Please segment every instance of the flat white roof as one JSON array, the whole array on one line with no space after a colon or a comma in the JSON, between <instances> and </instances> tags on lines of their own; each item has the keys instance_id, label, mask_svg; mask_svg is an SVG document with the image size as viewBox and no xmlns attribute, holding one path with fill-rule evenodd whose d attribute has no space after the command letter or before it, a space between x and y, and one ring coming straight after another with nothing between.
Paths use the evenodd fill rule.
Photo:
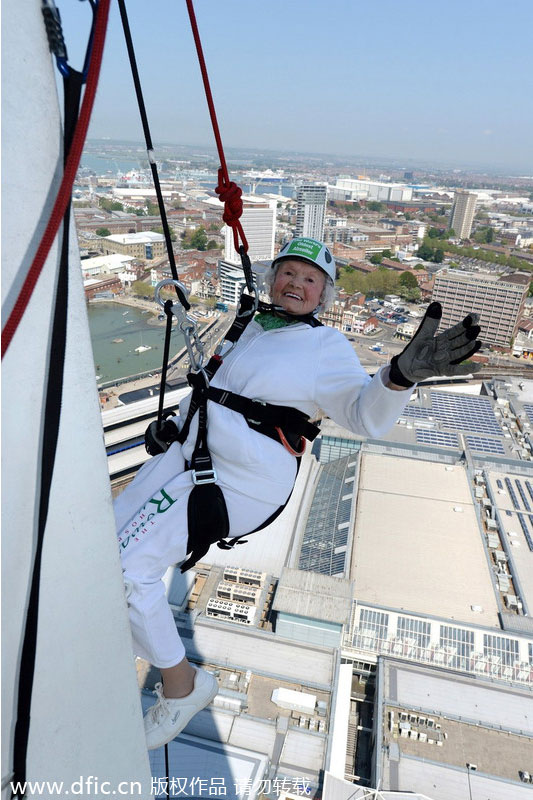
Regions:
<instances>
[{"instance_id":1,"label":"flat white roof","mask_svg":"<svg viewBox=\"0 0 533 800\"><path fill-rule=\"evenodd\" d=\"M533 614L533 552L530 548L505 482L506 477L511 481L511 486L520 505L520 513L530 536L533 541L533 512L528 513L524 506L516 481L520 483L531 509L533 510L533 501L526 484L526 480L533 487L533 477L491 471L487 475L487 479L492 492L492 496L499 511L499 517L503 530L500 537L504 551L508 554L511 564L511 571L518 579L520 590L520 595L526 604L529 614ZM497 481L501 482L503 488L499 487ZM511 588L508 593L513 593Z\"/></svg>"},{"instance_id":2,"label":"flat white roof","mask_svg":"<svg viewBox=\"0 0 533 800\"><path fill-rule=\"evenodd\" d=\"M139 244L153 242L162 242L165 238L163 234L149 231L142 231L142 232L123 234L115 234L103 238L107 240L116 242L122 244Z\"/></svg>"},{"instance_id":3,"label":"flat white roof","mask_svg":"<svg viewBox=\"0 0 533 800\"><path fill-rule=\"evenodd\" d=\"M201 621L197 619L193 632L186 629L179 629L188 655L194 660L199 659L207 663L234 666L244 665L254 673L264 674L306 686L330 689L334 678L335 649L295 642L233 623L218 624L209 622L205 617Z\"/></svg>"},{"instance_id":4,"label":"flat white roof","mask_svg":"<svg viewBox=\"0 0 533 800\"><path fill-rule=\"evenodd\" d=\"M463 467L394 456L362 453L356 512L351 578L355 580L355 594L358 601L414 613L426 614L460 622L499 627L498 608L466 473ZM471 606L481 607L482 611L473 611Z\"/></svg>"},{"instance_id":5,"label":"flat white roof","mask_svg":"<svg viewBox=\"0 0 533 800\"><path fill-rule=\"evenodd\" d=\"M131 256L119 253L115 253L86 259L81 260L81 265L82 271L92 268L100 267L108 265L117 267L135 259Z\"/></svg>"},{"instance_id":6,"label":"flat white roof","mask_svg":"<svg viewBox=\"0 0 533 800\"><path fill-rule=\"evenodd\" d=\"M420 709L425 712L451 718L461 719L465 722L480 723L533 737L533 695L529 690L512 689L501 684L491 684L461 675L453 675L411 665L389 664L384 689L386 702L406 708Z\"/></svg>"},{"instance_id":7,"label":"flat white roof","mask_svg":"<svg viewBox=\"0 0 533 800\"><path fill-rule=\"evenodd\" d=\"M414 788L424 796L436 800L464 800L469 797L469 784L472 790L472 798L497 798L497 800L531 800L531 786L514 782L509 782L476 772L471 772L469 777L466 767L466 757L464 769L450 767L449 765L432 763L426 759L417 759L403 755L398 764L398 784L393 788L406 789Z\"/></svg>"}]
</instances>

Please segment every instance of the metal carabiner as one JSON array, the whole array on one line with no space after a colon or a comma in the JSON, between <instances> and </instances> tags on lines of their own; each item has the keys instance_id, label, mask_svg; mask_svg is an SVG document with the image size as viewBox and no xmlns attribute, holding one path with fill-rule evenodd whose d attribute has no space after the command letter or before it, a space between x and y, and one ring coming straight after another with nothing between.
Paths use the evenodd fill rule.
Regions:
<instances>
[{"instance_id":1,"label":"metal carabiner","mask_svg":"<svg viewBox=\"0 0 533 800\"><path fill-rule=\"evenodd\" d=\"M183 334L191 368L195 371L201 371L204 363L204 346L197 332L197 324L195 320L188 315L184 307L181 303L172 303L170 311L176 317L179 329ZM164 310L166 302L161 297L161 289L165 286L172 285L181 291L187 302L189 294L184 284L174 279L169 278L161 281L155 286L154 299Z\"/></svg>"},{"instance_id":2,"label":"metal carabiner","mask_svg":"<svg viewBox=\"0 0 533 800\"><path fill-rule=\"evenodd\" d=\"M49 49L55 57L58 69L65 79L70 76L72 69L68 62L68 55L63 33L60 12L55 4L54 0L42 0L42 4L41 8L47 34ZM92 11L92 21L82 71L81 71L83 83L86 81L92 52L96 16L99 0L88 0Z\"/></svg>"},{"instance_id":3,"label":"metal carabiner","mask_svg":"<svg viewBox=\"0 0 533 800\"><path fill-rule=\"evenodd\" d=\"M251 290L253 291L254 304L253 307L248 310L241 313L237 311L237 315L235 315L239 318L244 318L254 314L257 311L259 303L259 293L256 284L252 284ZM243 295L246 287L242 287L241 296Z\"/></svg>"}]
</instances>

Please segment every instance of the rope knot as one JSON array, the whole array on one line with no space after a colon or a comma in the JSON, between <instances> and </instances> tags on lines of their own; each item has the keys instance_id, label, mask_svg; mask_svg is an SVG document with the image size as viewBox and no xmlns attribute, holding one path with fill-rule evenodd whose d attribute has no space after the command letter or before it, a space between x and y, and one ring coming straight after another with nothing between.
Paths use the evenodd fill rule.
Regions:
<instances>
[{"instance_id":1,"label":"rope knot","mask_svg":"<svg viewBox=\"0 0 533 800\"><path fill-rule=\"evenodd\" d=\"M243 212L242 191L238 185L234 182L226 180L221 167L218 171L218 182L215 191L225 206L223 215L223 219L226 224L231 227L235 227Z\"/></svg>"}]
</instances>

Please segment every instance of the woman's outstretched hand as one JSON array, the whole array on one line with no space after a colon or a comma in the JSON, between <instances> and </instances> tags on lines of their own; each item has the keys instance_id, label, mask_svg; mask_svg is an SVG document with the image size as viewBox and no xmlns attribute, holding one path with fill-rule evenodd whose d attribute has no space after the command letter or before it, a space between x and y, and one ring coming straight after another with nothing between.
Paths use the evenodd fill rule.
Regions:
<instances>
[{"instance_id":1,"label":"woman's outstretched hand","mask_svg":"<svg viewBox=\"0 0 533 800\"><path fill-rule=\"evenodd\" d=\"M471 312L459 323L435 335L442 316L442 305L438 302L431 302L421 323L413 337L401 353L391 359L389 381L396 385L408 388L421 380L434 376L458 376L476 372L482 367L479 363L462 363L479 350L483 343L478 338L481 329L478 324L479 315Z\"/></svg>"}]
</instances>

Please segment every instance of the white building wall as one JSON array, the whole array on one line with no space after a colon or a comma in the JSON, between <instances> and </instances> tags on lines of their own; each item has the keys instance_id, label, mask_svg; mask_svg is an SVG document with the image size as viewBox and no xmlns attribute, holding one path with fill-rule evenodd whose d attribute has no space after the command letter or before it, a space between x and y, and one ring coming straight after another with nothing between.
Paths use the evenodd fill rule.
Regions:
<instances>
[{"instance_id":1,"label":"white building wall","mask_svg":"<svg viewBox=\"0 0 533 800\"><path fill-rule=\"evenodd\" d=\"M275 200L269 200L267 208L263 202L259 207L245 206L240 220L249 246L248 254L252 262L260 260L272 260L274 255L276 220L276 210L277 206ZM240 256L235 249L233 239L233 229L225 225L224 230L225 240L224 259L235 264L241 264Z\"/></svg>"},{"instance_id":2,"label":"white building wall","mask_svg":"<svg viewBox=\"0 0 533 800\"><path fill-rule=\"evenodd\" d=\"M297 215L295 235L309 237L322 241L324 232L325 213L327 198L327 185L304 184L298 188L297 197Z\"/></svg>"},{"instance_id":3,"label":"white building wall","mask_svg":"<svg viewBox=\"0 0 533 800\"><path fill-rule=\"evenodd\" d=\"M40 590L37 646L26 776L29 781L64 781L63 798L80 777L96 776L118 794L120 781L141 781L142 795L134 789L127 796L150 797L151 781L116 536L76 234L71 219L69 309L61 419L45 536ZM3 413L3 455L10 468L3 475L2 577L3 621L2 664L2 799L10 797L18 682L23 634L33 564L41 466L40 459L44 389L47 380L50 331L58 261L58 242L56 238L28 306L3 361ZM3 187L11 201L3 206L3 310L7 313L19 291L21 264L27 266L41 236L61 179L61 120L56 87L56 70L46 39L40 5L32 0L6 4L3 16L4 35L3 144L8 157L3 161ZM31 364L31 381L25 378Z\"/></svg>"}]
</instances>

